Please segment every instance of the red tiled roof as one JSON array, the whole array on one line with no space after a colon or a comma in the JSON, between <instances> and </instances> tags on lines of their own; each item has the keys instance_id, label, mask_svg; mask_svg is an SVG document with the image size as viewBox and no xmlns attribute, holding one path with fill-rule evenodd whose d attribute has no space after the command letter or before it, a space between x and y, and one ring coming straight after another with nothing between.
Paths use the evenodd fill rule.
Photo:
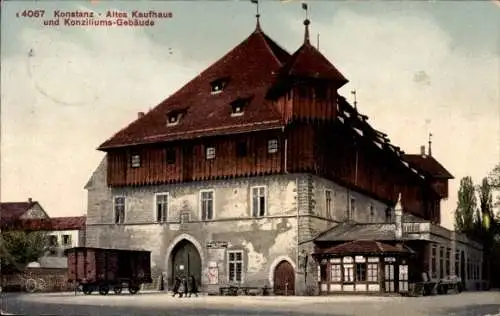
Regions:
<instances>
[{"instance_id":1,"label":"red tiled roof","mask_svg":"<svg viewBox=\"0 0 500 316\"><path fill-rule=\"evenodd\" d=\"M273 41L257 27L251 35L216 62L180 89L149 112L120 131L101 145L99 149L104 150L109 148L127 146L138 144L162 142L172 140L205 136L209 133L213 134L234 133L282 127L282 117L271 101L266 98L268 91L276 80L276 74L290 56L286 51ZM243 116L231 117L231 102L242 97L252 97L250 102L245 108ZM186 110L184 114L177 125L166 127L166 113L181 108ZM222 78L228 78L228 84L221 93L212 94L210 82Z\"/></svg>"},{"instance_id":2,"label":"red tiled roof","mask_svg":"<svg viewBox=\"0 0 500 316\"><path fill-rule=\"evenodd\" d=\"M35 230L51 231L70 230L80 230L85 229L86 223L86 216L81 216L79 217L59 217L43 219L28 219L16 221L9 229Z\"/></svg>"},{"instance_id":3,"label":"red tiled roof","mask_svg":"<svg viewBox=\"0 0 500 316\"><path fill-rule=\"evenodd\" d=\"M330 63L327 58L308 42L306 42L295 52L280 72L281 74L285 75L323 79L338 82L338 87L345 85L348 81L333 64Z\"/></svg>"},{"instance_id":4,"label":"red tiled roof","mask_svg":"<svg viewBox=\"0 0 500 316\"><path fill-rule=\"evenodd\" d=\"M454 177L433 157L428 155L424 156L416 154L407 154L404 159L415 166L415 167L423 172L428 174L435 178L442 179L453 179Z\"/></svg>"},{"instance_id":5,"label":"red tiled roof","mask_svg":"<svg viewBox=\"0 0 500 316\"><path fill-rule=\"evenodd\" d=\"M84 229L86 225L86 216L81 216L77 217L55 217L50 219L52 230L77 230Z\"/></svg>"},{"instance_id":6,"label":"red tiled roof","mask_svg":"<svg viewBox=\"0 0 500 316\"><path fill-rule=\"evenodd\" d=\"M409 252L406 248L394 246L377 241L371 240L357 240L355 241L347 242L339 245L324 249L318 249L315 254L352 254L385 253L407 253Z\"/></svg>"},{"instance_id":7,"label":"red tiled roof","mask_svg":"<svg viewBox=\"0 0 500 316\"><path fill-rule=\"evenodd\" d=\"M33 207L38 202L33 201L31 202L6 202L0 203L0 220L2 225L8 224L19 219L23 214Z\"/></svg>"}]
</instances>

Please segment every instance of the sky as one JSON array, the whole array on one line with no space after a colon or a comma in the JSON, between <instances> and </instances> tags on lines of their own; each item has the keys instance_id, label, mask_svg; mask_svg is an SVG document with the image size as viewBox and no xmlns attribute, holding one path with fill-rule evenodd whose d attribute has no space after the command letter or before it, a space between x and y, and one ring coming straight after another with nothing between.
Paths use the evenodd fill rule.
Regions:
<instances>
[{"instance_id":1,"label":"sky","mask_svg":"<svg viewBox=\"0 0 500 316\"><path fill-rule=\"evenodd\" d=\"M1 3L1 201L24 201L31 197L41 203L50 216L71 216L85 214L87 202L84 186L105 154L95 149L120 129L136 119L137 112L150 110L247 37L255 28L255 6L248 1L125 1L10 1ZM500 2L496 1L406 1L402 2L326 1L309 1L311 36L315 44L319 32L319 50L351 81L339 91L352 102L351 90L357 90L358 109L369 117L369 122L376 128L387 133L391 141L407 153L418 153L421 145L427 145L428 133L432 133L432 153L456 178L450 181L450 198L442 203L442 224L451 229L460 178L470 175L477 184L500 160ZM107 10L130 12L134 10L172 12L172 19L156 19L152 27L92 27L44 26L43 20L51 20L54 10L68 11L85 10L105 14ZM260 1L261 28L291 54L302 44L304 11L298 1ZM35 9L45 10L44 18L22 17L22 11Z\"/></svg>"}]
</instances>

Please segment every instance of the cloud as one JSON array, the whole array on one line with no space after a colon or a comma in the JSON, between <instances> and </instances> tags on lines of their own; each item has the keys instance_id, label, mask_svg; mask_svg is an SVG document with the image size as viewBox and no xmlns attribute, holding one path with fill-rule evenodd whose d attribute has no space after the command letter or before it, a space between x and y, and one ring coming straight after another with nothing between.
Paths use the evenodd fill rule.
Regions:
<instances>
[{"instance_id":1,"label":"cloud","mask_svg":"<svg viewBox=\"0 0 500 316\"><path fill-rule=\"evenodd\" d=\"M159 45L152 40L143 29L98 29L45 28L40 30L24 29L17 34L21 43L21 53L5 58L2 62L2 194L10 200L24 200L31 196L39 200L52 216L57 215L79 214L85 211L85 194L83 187L103 155L94 149L118 130L135 119L138 111L147 111L196 75L200 68L197 62L178 61L182 52Z\"/></svg>"},{"instance_id":2,"label":"cloud","mask_svg":"<svg viewBox=\"0 0 500 316\"><path fill-rule=\"evenodd\" d=\"M328 24L312 23L312 33L320 32L322 40L320 44L321 52L351 81L340 92L350 100L349 90L356 89L359 109L370 117L370 121L375 127L388 133L390 140L409 153L418 153L420 145L427 145L428 132L433 132L433 154L457 178L450 182L450 199L442 204L443 220L447 227L452 227L452 212L456 205L456 194L461 177L469 175L478 183L500 160L500 125L499 92L500 81L498 72L499 56L483 51L458 49L448 34L444 32L432 18L423 15L371 16L344 10L338 12ZM290 21L290 27L300 36L303 32L300 21Z\"/></svg>"}]
</instances>

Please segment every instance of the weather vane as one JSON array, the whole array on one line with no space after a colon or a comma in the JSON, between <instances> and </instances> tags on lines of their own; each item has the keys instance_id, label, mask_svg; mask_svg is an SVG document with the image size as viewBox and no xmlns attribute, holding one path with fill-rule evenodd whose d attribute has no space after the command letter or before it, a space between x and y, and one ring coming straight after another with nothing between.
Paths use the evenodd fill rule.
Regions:
<instances>
[{"instance_id":1,"label":"weather vane","mask_svg":"<svg viewBox=\"0 0 500 316\"><path fill-rule=\"evenodd\" d=\"M259 5L259 1L257 0L251 0L252 3L256 5L256 17L259 18L260 16Z\"/></svg>"},{"instance_id":2,"label":"weather vane","mask_svg":"<svg viewBox=\"0 0 500 316\"><path fill-rule=\"evenodd\" d=\"M306 16L306 20L310 19L309 18L308 11L308 4L304 2L302 4L302 9L306 10L305 11Z\"/></svg>"}]
</instances>

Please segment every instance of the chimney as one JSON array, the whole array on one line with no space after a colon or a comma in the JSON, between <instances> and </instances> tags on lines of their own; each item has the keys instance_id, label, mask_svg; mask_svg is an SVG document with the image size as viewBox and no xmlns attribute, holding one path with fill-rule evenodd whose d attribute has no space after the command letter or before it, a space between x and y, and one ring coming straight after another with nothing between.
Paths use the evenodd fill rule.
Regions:
<instances>
[{"instance_id":1,"label":"chimney","mask_svg":"<svg viewBox=\"0 0 500 316\"><path fill-rule=\"evenodd\" d=\"M421 155L424 159L426 155L425 149L425 147L423 144L420 148Z\"/></svg>"},{"instance_id":2,"label":"chimney","mask_svg":"<svg viewBox=\"0 0 500 316\"><path fill-rule=\"evenodd\" d=\"M30 196L28 199L28 203L32 203L32 199Z\"/></svg>"},{"instance_id":3,"label":"chimney","mask_svg":"<svg viewBox=\"0 0 500 316\"><path fill-rule=\"evenodd\" d=\"M401 239L402 237L402 218L403 210L401 202L401 193L399 193L398 196L398 200L395 207L394 211L395 217L395 235L396 239Z\"/></svg>"},{"instance_id":4,"label":"chimney","mask_svg":"<svg viewBox=\"0 0 500 316\"><path fill-rule=\"evenodd\" d=\"M138 118L141 118L145 115L144 112L138 112Z\"/></svg>"}]
</instances>

